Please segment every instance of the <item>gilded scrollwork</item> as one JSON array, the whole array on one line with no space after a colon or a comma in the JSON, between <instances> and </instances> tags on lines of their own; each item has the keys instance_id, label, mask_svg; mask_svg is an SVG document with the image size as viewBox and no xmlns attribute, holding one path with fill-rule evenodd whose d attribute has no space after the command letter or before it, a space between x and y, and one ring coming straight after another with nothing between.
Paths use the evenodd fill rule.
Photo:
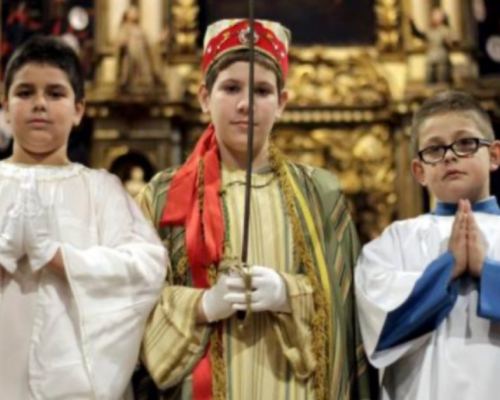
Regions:
<instances>
[{"instance_id":1,"label":"gilded scrollwork","mask_svg":"<svg viewBox=\"0 0 500 400\"><path fill-rule=\"evenodd\" d=\"M393 221L395 215L397 199L395 184L396 173L394 159L394 146L389 127L383 124L361 126L350 129L316 129L309 132L305 131L289 130L280 131L276 138L276 142L291 158L297 161L322 167L332 171L338 176L343 190L347 196L358 230L363 241L372 239L379 235L385 227Z\"/></svg>"},{"instance_id":2,"label":"gilded scrollwork","mask_svg":"<svg viewBox=\"0 0 500 400\"><path fill-rule=\"evenodd\" d=\"M199 33L198 18L199 8L198 1L194 0L173 0L171 12L172 14L171 30L170 34L173 39L173 43L174 51L177 53L187 54L196 52L196 41Z\"/></svg>"},{"instance_id":3,"label":"gilded scrollwork","mask_svg":"<svg viewBox=\"0 0 500 400\"><path fill-rule=\"evenodd\" d=\"M310 49L297 49L292 51L292 60L288 85L290 103L303 106L379 107L385 104L390 96L388 83L381 75L377 69L375 60L368 53L361 53L344 58L329 54L322 48L312 48Z\"/></svg>"},{"instance_id":4,"label":"gilded scrollwork","mask_svg":"<svg viewBox=\"0 0 500 400\"><path fill-rule=\"evenodd\" d=\"M203 78L202 74L199 68L197 69L192 69L187 76L185 80L186 89L186 93L188 98L191 102L197 102L197 97L198 91Z\"/></svg>"},{"instance_id":5,"label":"gilded scrollwork","mask_svg":"<svg viewBox=\"0 0 500 400\"><path fill-rule=\"evenodd\" d=\"M395 216L397 192L398 218L406 218L423 212L422 190L408 174L410 160L403 128L416 108L427 98L448 86L440 85L429 86L422 83L425 43L412 34L410 21L414 20L419 28L426 30L433 2L418 0L374 0L372 4L375 21L372 44L338 47L331 45L295 47L298 42L292 41L290 74L287 83L290 100L275 127L279 144L289 155L305 163L322 166L337 174L348 197L358 229L364 241L377 235ZM94 138L93 153L96 167L108 156L99 149L116 144L139 146L142 141L121 137L121 132L128 131L132 114L128 110L141 109L137 114L142 120L133 124L157 126L161 134L148 140L155 141L159 167L167 166L173 158L169 158L171 142L165 139L171 135L183 135L175 154L187 154L209 119L208 115L200 111L197 95L202 76L200 69L201 50L199 40L208 21L204 3L194 0L141 0L124 2L120 0L96 0L96 45L100 61L95 80L89 86L87 116L94 121ZM154 97L148 95L116 97L114 76L117 67L113 42L120 15L128 3L136 4L159 17L157 23L161 25L147 30L154 38L161 31L162 44L161 75L166 82L167 92ZM454 51L453 58L460 81L457 86L474 94L488 111L500 116L499 98L500 88L494 78L468 79L469 74L478 70L475 61L470 57L467 42L463 42L464 50ZM440 2L448 12L452 26L475 27L470 21L473 17L464 2L450 1ZM398 170L397 191L395 187L396 163Z\"/></svg>"},{"instance_id":6,"label":"gilded scrollwork","mask_svg":"<svg viewBox=\"0 0 500 400\"><path fill-rule=\"evenodd\" d=\"M401 15L401 8L400 1L396 0L377 0L375 6L375 11L377 19L377 47L380 52L385 53L394 53L400 50L402 34L400 29Z\"/></svg>"}]
</instances>

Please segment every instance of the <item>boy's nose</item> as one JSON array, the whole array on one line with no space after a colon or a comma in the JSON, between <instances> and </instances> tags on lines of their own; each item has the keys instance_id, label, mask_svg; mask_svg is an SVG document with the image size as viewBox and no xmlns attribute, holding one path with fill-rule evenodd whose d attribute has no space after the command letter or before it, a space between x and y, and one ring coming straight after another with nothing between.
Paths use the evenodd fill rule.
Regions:
<instances>
[{"instance_id":1,"label":"boy's nose","mask_svg":"<svg viewBox=\"0 0 500 400\"><path fill-rule=\"evenodd\" d=\"M445 162L453 161L457 160L458 157L457 156L452 150L451 148L447 148L446 150L445 148L445 153L443 157L443 158Z\"/></svg>"},{"instance_id":2,"label":"boy's nose","mask_svg":"<svg viewBox=\"0 0 500 400\"><path fill-rule=\"evenodd\" d=\"M244 94L243 94L240 98L237 104L237 107L238 111L245 113L245 114L248 113L249 106L249 102L248 95Z\"/></svg>"},{"instance_id":3,"label":"boy's nose","mask_svg":"<svg viewBox=\"0 0 500 400\"><path fill-rule=\"evenodd\" d=\"M33 107L36 109L45 109L47 105L46 99L45 96L40 94L39 96L38 94L33 97Z\"/></svg>"},{"instance_id":4,"label":"boy's nose","mask_svg":"<svg viewBox=\"0 0 500 400\"><path fill-rule=\"evenodd\" d=\"M243 93L237 104L237 110L243 113L248 114L249 110L249 98L248 93ZM254 112L255 110L255 99L254 101Z\"/></svg>"}]
</instances>

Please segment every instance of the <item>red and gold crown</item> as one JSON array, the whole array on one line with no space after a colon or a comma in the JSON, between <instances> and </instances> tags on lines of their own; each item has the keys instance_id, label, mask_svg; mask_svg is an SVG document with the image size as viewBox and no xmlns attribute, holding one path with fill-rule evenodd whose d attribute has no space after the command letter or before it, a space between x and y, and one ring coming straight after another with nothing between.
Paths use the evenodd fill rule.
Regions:
<instances>
[{"instance_id":1,"label":"red and gold crown","mask_svg":"<svg viewBox=\"0 0 500 400\"><path fill-rule=\"evenodd\" d=\"M204 44L202 66L202 72L205 75L218 59L230 52L249 48L250 44L250 31L249 20L245 19L227 19L216 22L210 25L207 29L204 40ZM254 27L254 46L255 50L265 55L275 62L282 73L285 79L288 74L288 49L290 38L290 32L280 24L275 22L263 20L256 20Z\"/></svg>"}]
</instances>

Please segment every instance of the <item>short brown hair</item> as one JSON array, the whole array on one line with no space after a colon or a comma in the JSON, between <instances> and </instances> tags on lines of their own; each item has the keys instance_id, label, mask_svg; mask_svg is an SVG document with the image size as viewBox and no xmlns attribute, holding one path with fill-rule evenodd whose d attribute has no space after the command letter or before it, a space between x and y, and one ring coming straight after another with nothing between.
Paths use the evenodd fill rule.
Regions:
<instances>
[{"instance_id":1,"label":"short brown hair","mask_svg":"<svg viewBox=\"0 0 500 400\"><path fill-rule=\"evenodd\" d=\"M10 88L18 71L28 64L45 65L57 68L66 74L73 90L75 94L76 101L83 101L85 96L84 77L80 61L74 50L59 37L49 36L35 35L25 42L17 49L7 65L5 72L3 98L7 99Z\"/></svg>"},{"instance_id":2,"label":"short brown hair","mask_svg":"<svg viewBox=\"0 0 500 400\"><path fill-rule=\"evenodd\" d=\"M231 52L223 56L212 65L205 76L205 84L209 92L211 91L220 72L221 72L236 62L243 61L250 62L250 51L246 49ZM278 92L281 92L284 87L284 79L280 69L273 60L261 53L255 51L255 63L260 65L263 67L272 71L276 74Z\"/></svg>"},{"instance_id":3,"label":"short brown hair","mask_svg":"<svg viewBox=\"0 0 500 400\"><path fill-rule=\"evenodd\" d=\"M460 114L474 121L482 134L487 139L494 140L495 136L490 117L477 100L466 92L448 90L448 91L441 92L425 101L415 113L413 117L411 131L411 147L414 158L416 157L419 149L419 139L420 129L424 122L433 116L451 114Z\"/></svg>"}]
</instances>

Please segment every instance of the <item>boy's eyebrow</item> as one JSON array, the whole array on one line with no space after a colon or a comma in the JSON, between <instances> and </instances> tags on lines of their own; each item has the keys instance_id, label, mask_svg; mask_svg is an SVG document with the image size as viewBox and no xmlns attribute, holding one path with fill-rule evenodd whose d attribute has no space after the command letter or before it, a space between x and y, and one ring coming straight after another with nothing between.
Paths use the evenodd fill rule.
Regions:
<instances>
[{"instance_id":1,"label":"boy's eyebrow","mask_svg":"<svg viewBox=\"0 0 500 400\"><path fill-rule=\"evenodd\" d=\"M267 85L273 87L274 87L274 86L273 82L270 82L266 80L262 80L260 81L256 81L255 84L258 85Z\"/></svg>"},{"instance_id":2,"label":"boy's eyebrow","mask_svg":"<svg viewBox=\"0 0 500 400\"><path fill-rule=\"evenodd\" d=\"M221 83L242 83L243 81L243 80L235 78L226 78L221 81ZM272 86L274 85L270 82L266 80L257 80L253 83L255 83L255 85L268 85Z\"/></svg>"},{"instance_id":3,"label":"boy's eyebrow","mask_svg":"<svg viewBox=\"0 0 500 400\"><path fill-rule=\"evenodd\" d=\"M474 138L478 132L479 133L481 132L465 129L460 129L453 132L452 138L455 139L464 135L469 135L467 136L473 135ZM426 139L427 140L422 141L422 144L428 144L443 143L446 141L439 135L435 135L431 137Z\"/></svg>"},{"instance_id":4,"label":"boy's eyebrow","mask_svg":"<svg viewBox=\"0 0 500 400\"><path fill-rule=\"evenodd\" d=\"M234 78L226 78L222 80L221 83L240 83L241 81L241 80Z\"/></svg>"},{"instance_id":5,"label":"boy's eyebrow","mask_svg":"<svg viewBox=\"0 0 500 400\"><path fill-rule=\"evenodd\" d=\"M58 83L53 83L55 84L49 84L46 86L50 89L62 89L67 90L69 86Z\"/></svg>"},{"instance_id":6,"label":"boy's eyebrow","mask_svg":"<svg viewBox=\"0 0 500 400\"><path fill-rule=\"evenodd\" d=\"M430 146L437 145L444 143L444 139L443 141L440 137L432 137L432 138L422 141L420 146L422 149Z\"/></svg>"},{"instance_id":7,"label":"boy's eyebrow","mask_svg":"<svg viewBox=\"0 0 500 400\"><path fill-rule=\"evenodd\" d=\"M458 129L460 130L455 131L454 134L455 137L465 134L469 134L467 135L479 133L481 132L478 130Z\"/></svg>"},{"instance_id":8,"label":"boy's eyebrow","mask_svg":"<svg viewBox=\"0 0 500 400\"><path fill-rule=\"evenodd\" d=\"M21 82L14 85L14 89L30 89L36 86L35 84L28 82ZM66 90L68 86L58 83L54 83L46 85L46 87L53 90L54 89L61 89Z\"/></svg>"},{"instance_id":9,"label":"boy's eyebrow","mask_svg":"<svg viewBox=\"0 0 500 400\"><path fill-rule=\"evenodd\" d=\"M22 86L20 87L28 86L33 87L31 86L36 86L36 84L31 82L19 82L14 84L15 88L16 87ZM50 87L66 87L66 85L64 85L61 83L50 83L45 86Z\"/></svg>"},{"instance_id":10,"label":"boy's eyebrow","mask_svg":"<svg viewBox=\"0 0 500 400\"><path fill-rule=\"evenodd\" d=\"M34 84L23 82L19 83L18 83L14 85L13 84L13 88L17 89L18 88L31 88L35 85Z\"/></svg>"}]
</instances>

